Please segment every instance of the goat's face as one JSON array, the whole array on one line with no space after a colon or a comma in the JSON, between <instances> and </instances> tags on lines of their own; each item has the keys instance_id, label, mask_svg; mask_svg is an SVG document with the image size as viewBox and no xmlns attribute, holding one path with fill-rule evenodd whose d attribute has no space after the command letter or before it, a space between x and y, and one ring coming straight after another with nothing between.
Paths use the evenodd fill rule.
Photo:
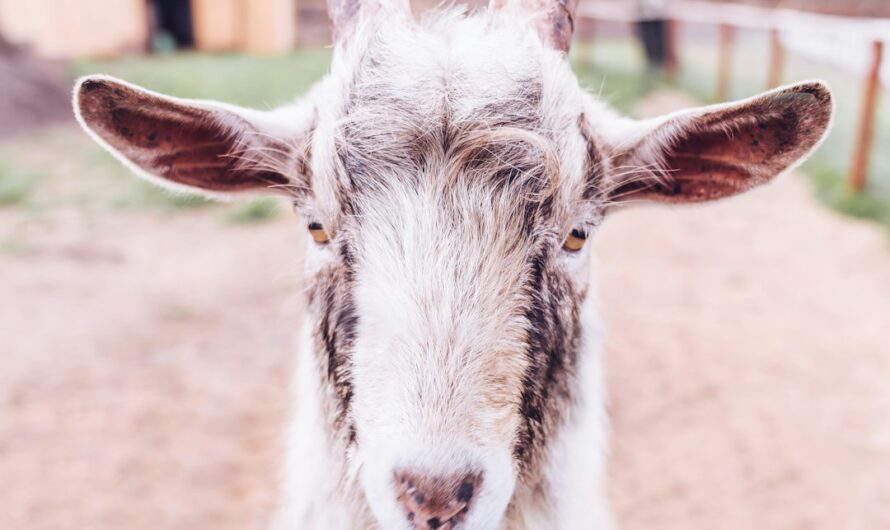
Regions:
<instances>
[{"instance_id":1,"label":"goat's face","mask_svg":"<svg viewBox=\"0 0 890 530\"><path fill-rule=\"evenodd\" d=\"M688 203L725 197L767 181L809 152L823 136L832 115L827 87L815 82L780 89L740 103L694 110L643 123L623 119L581 91L563 56L568 44L565 20L573 2L539 12L519 7L469 17L446 12L417 25L406 13L378 5L360 9L334 3L335 29L340 38L330 75L297 105L266 114L214 103L169 99L105 77L83 79L74 95L78 115L88 132L142 175L167 185L223 194L262 190L289 196L314 235L307 256L310 325L331 433L357 476L382 528L496 528L518 481L539 480L546 448L573 397L573 376L583 340L579 319L587 288L587 251L584 243L609 209L631 198Z\"/></svg>"},{"instance_id":2,"label":"goat's face","mask_svg":"<svg viewBox=\"0 0 890 530\"><path fill-rule=\"evenodd\" d=\"M490 528L509 502L517 474L529 471L570 393L569 382L579 341L579 305L586 291L584 240L599 221L602 205L592 196L585 198L587 177L596 178L581 123L584 107L583 97L563 57L541 46L535 34L507 24L493 27L485 17L462 20L447 15L422 28L378 23L376 36L355 47L362 52L349 66L343 96L320 108L317 134L329 140L312 145L313 175L327 187L303 214L325 228L327 241L312 246L310 291L316 344L333 384L337 423L354 439L354 456L367 497L385 528L403 528L408 514L423 520L465 521L468 528Z\"/></svg>"}]
</instances>

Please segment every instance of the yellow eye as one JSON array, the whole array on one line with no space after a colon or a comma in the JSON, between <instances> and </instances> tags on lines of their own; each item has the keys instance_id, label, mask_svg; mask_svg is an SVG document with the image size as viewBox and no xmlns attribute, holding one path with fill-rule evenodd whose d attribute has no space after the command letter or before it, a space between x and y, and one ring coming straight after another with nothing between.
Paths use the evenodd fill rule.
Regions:
<instances>
[{"instance_id":1,"label":"yellow eye","mask_svg":"<svg viewBox=\"0 0 890 530\"><path fill-rule=\"evenodd\" d=\"M311 236L316 243L323 244L328 243L330 238L327 232L324 228L322 224L317 222L310 222L308 226L309 231Z\"/></svg>"},{"instance_id":2,"label":"yellow eye","mask_svg":"<svg viewBox=\"0 0 890 530\"><path fill-rule=\"evenodd\" d=\"M576 228L571 230L570 234L568 235L563 244L563 249L572 252L576 252L582 249L587 239L587 233L582 229Z\"/></svg>"}]
</instances>

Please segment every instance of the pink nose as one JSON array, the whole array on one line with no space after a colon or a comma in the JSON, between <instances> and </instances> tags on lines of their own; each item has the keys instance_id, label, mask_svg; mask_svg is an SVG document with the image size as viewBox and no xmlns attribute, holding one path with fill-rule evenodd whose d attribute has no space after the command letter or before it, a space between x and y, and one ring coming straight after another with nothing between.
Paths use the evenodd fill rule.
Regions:
<instances>
[{"instance_id":1,"label":"pink nose","mask_svg":"<svg viewBox=\"0 0 890 530\"><path fill-rule=\"evenodd\" d=\"M416 530L456 530L468 512L472 498L482 483L482 475L477 473L451 476L429 476L407 471L397 471L395 475L395 486L398 503L403 507L406 516Z\"/></svg>"}]
</instances>

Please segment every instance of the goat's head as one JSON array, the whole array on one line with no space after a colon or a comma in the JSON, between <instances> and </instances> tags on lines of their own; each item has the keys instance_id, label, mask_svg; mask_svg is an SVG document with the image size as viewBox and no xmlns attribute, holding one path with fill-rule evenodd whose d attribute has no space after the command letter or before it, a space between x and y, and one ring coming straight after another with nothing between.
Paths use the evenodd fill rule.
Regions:
<instances>
[{"instance_id":1,"label":"goat's head","mask_svg":"<svg viewBox=\"0 0 890 530\"><path fill-rule=\"evenodd\" d=\"M307 256L310 332L317 351L332 438L339 440L382 528L496 528L518 481L533 480L546 456L546 446L573 397L572 379L582 341L579 320L587 288L587 240L609 210L629 201L698 202L730 196L766 182L794 164L819 143L832 117L829 89L817 81L786 87L739 103L697 109L643 122L621 118L580 89L565 57L571 36L574 0L496 0L486 12L471 16L451 10L414 22L406 6L351 0L330 0L336 44L331 73L295 105L270 112L252 111L215 103L168 98L107 77L85 77L76 88L75 106L86 131L141 175L163 185L221 195L263 192L289 197L313 234Z\"/></svg>"}]
</instances>

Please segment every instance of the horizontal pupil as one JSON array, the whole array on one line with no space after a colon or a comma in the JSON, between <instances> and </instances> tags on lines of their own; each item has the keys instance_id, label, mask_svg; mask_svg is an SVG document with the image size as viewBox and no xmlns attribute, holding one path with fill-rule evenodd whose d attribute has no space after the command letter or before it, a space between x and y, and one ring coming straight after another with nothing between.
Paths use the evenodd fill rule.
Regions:
<instances>
[{"instance_id":1,"label":"horizontal pupil","mask_svg":"<svg viewBox=\"0 0 890 530\"><path fill-rule=\"evenodd\" d=\"M316 222L312 222L308 224L308 229L313 231L317 230L321 230L324 228L323 227L320 223Z\"/></svg>"},{"instance_id":2,"label":"horizontal pupil","mask_svg":"<svg viewBox=\"0 0 890 530\"><path fill-rule=\"evenodd\" d=\"M579 229L573 229L570 234L573 237L579 239L585 240L587 236L587 234L583 231Z\"/></svg>"}]
</instances>

